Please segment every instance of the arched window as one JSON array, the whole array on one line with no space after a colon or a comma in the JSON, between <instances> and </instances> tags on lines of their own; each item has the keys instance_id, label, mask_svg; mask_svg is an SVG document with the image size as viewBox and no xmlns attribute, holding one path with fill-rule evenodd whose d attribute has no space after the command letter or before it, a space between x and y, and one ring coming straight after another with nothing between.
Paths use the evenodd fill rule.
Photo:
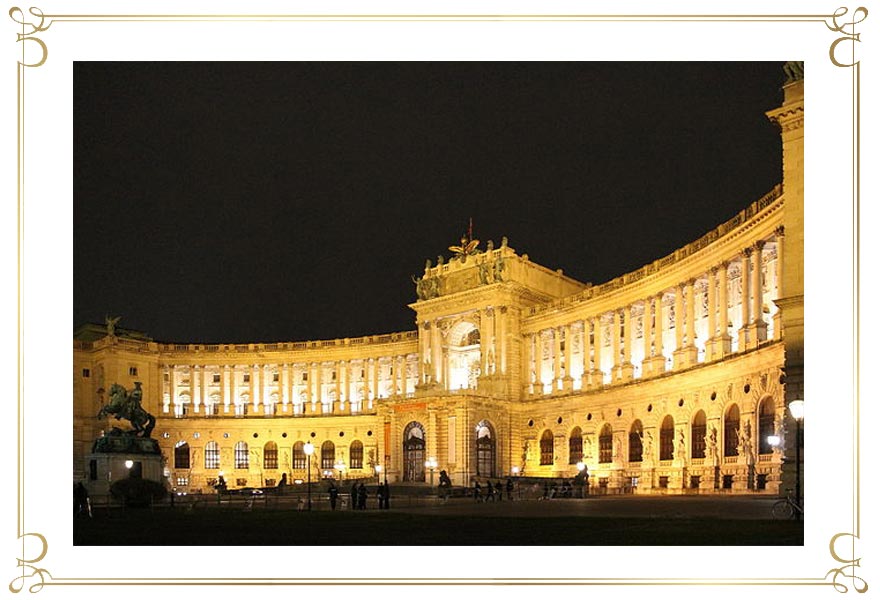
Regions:
<instances>
[{"instance_id":1,"label":"arched window","mask_svg":"<svg viewBox=\"0 0 880 600\"><path fill-rule=\"evenodd\" d=\"M599 439L599 463L611 463L613 454L613 434L610 424L605 424L600 432Z\"/></svg>"},{"instance_id":2,"label":"arched window","mask_svg":"<svg viewBox=\"0 0 880 600\"><path fill-rule=\"evenodd\" d=\"M768 436L775 435L775 414L773 398L767 397L761 403L759 409L758 431L759 441L758 439L759 454L772 454L773 448L768 440Z\"/></svg>"},{"instance_id":3,"label":"arched window","mask_svg":"<svg viewBox=\"0 0 880 600\"><path fill-rule=\"evenodd\" d=\"M479 422L476 429L477 470L477 476L493 477L496 475L495 470L495 457L496 443L491 426L488 421L484 421Z\"/></svg>"},{"instance_id":4,"label":"arched window","mask_svg":"<svg viewBox=\"0 0 880 600\"><path fill-rule=\"evenodd\" d=\"M738 433L740 425L740 412L738 406L734 404L728 410L724 420L724 457L738 456Z\"/></svg>"},{"instance_id":5,"label":"arched window","mask_svg":"<svg viewBox=\"0 0 880 600\"><path fill-rule=\"evenodd\" d=\"M703 410L699 410L694 417L691 428L691 457L696 459L705 458L705 440L707 428L706 425L706 416Z\"/></svg>"},{"instance_id":6,"label":"arched window","mask_svg":"<svg viewBox=\"0 0 880 600\"><path fill-rule=\"evenodd\" d=\"M674 453L674 422L671 415L667 415L662 422L660 432L660 460L672 460Z\"/></svg>"},{"instance_id":7,"label":"arched window","mask_svg":"<svg viewBox=\"0 0 880 600\"><path fill-rule=\"evenodd\" d=\"M190 469L190 449L188 444L182 440L176 443L174 451L174 469Z\"/></svg>"},{"instance_id":8,"label":"arched window","mask_svg":"<svg viewBox=\"0 0 880 600\"><path fill-rule=\"evenodd\" d=\"M350 460L349 461L349 469L363 469L363 454L364 448L362 442L358 441L353 441L350 446L349 453Z\"/></svg>"},{"instance_id":9,"label":"arched window","mask_svg":"<svg viewBox=\"0 0 880 600\"><path fill-rule=\"evenodd\" d=\"M321 447L321 470L330 470L334 468L335 462L335 445L329 440L323 443Z\"/></svg>"},{"instance_id":10,"label":"arched window","mask_svg":"<svg viewBox=\"0 0 880 600\"><path fill-rule=\"evenodd\" d=\"M264 449L264 462L263 469L270 470L278 469L278 448L275 442L270 441L265 444Z\"/></svg>"},{"instance_id":11,"label":"arched window","mask_svg":"<svg viewBox=\"0 0 880 600\"><path fill-rule=\"evenodd\" d=\"M640 420L636 420L632 425L629 434L629 462L642 462L643 458L643 450L642 437L643 433L642 428L642 424Z\"/></svg>"},{"instance_id":12,"label":"arched window","mask_svg":"<svg viewBox=\"0 0 880 600\"><path fill-rule=\"evenodd\" d=\"M553 465L553 436L551 430L545 430L542 435L540 442L540 465Z\"/></svg>"},{"instance_id":13,"label":"arched window","mask_svg":"<svg viewBox=\"0 0 880 600\"><path fill-rule=\"evenodd\" d=\"M404 481L408 481L425 482L425 434L423 426L419 423L414 421L408 424L404 430L403 457L404 455Z\"/></svg>"},{"instance_id":14,"label":"arched window","mask_svg":"<svg viewBox=\"0 0 880 600\"><path fill-rule=\"evenodd\" d=\"M292 459L293 463L292 468L296 470L303 470L307 469L307 458L304 449L304 444L301 440L294 444L292 454Z\"/></svg>"},{"instance_id":15,"label":"arched window","mask_svg":"<svg viewBox=\"0 0 880 600\"><path fill-rule=\"evenodd\" d=\"M569 464L572 465L582 461L583 457L583 443L582 432L579 427L575 427L572 431L569 438Z\"/></svg>"},{"instance_id":16,"label":"arched window","mask_svg":"<svg viewBox=\"0 0 880 600\"><path fill-rule=\"evenodd\" d=\"M218 443L211 441L206 444L205 451L205 469L220 469L220 453Z\"/></svg>"},{"instance_id":17,"label":"arched window","mask_svg":"<svg viewBox=\"0 0 880 600\"><path fill-rule=\"evenodd\" d=\"M246 442L240 441L235 444L234 451L234 469L249 469L249 459L248 446Z\"/></svg>"}]
</instances>

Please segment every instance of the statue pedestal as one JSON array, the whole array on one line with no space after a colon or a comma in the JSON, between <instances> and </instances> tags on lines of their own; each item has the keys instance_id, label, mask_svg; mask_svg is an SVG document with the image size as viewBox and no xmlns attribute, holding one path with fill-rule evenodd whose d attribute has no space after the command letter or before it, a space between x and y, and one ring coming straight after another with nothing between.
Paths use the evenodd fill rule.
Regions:
<instances>
[{"instance_id":1,"label":"statue pedestal","mask_svg":"<svg viewBox=\"0 0 880 600\"><path fill-rule=\"evenodd\" d=\"M108 496L110 487L113 482L130 477L146 479L161 483L165 482L163 459L158 442L151 438L144 438L131 435L111 435L100 436L95 442L91 453L86 456L88 475L85 484L90 496Z\"/></svg>"}]
</instances>

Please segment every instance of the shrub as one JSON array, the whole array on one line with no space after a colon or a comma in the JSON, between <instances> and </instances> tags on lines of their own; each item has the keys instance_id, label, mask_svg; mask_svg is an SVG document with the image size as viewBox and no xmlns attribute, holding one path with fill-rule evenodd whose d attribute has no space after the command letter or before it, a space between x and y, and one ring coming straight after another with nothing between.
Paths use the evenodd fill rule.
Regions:
<instances>
[{"instance_id":1,"label":"shrub","mask_svg":"<svg viewBox=\"0 0 880 600\"><path fill-rule=\"evenodd\" d=\"M128 507L145 507L150 505L152 501L160 501L168 494L163 484L152 480L130 477L113 482L110 487L110 492L114 500L121 501Z\"/></svg>"}]
</instances>

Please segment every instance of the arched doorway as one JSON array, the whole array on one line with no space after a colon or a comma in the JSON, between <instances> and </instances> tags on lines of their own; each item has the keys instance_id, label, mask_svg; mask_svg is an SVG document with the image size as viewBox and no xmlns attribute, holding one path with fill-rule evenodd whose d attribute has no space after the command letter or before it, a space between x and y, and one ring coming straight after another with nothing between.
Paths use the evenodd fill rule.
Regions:
<instances>
[{"instance_id":1,"label":"arched doorway","mask_svg":"<svg viewBox=\"0 0 880 600\"><path fill-rule=\"evenodd\" d=\"M447 335L448 361L448 389L452 390L467 389L477 389L477 379L481 374L481 339L480 332L476 325L467 321L463 321L454 326Z\"/></svg>"},{"instance_id":2,"label":"arched doorway","mask_svg":"<svg viewBox=\"0 0 880 600\"><path fill-rule=\"evenodd\" d=\"M488 421L482 420L476 427L477 472L477 476L496 477L496 465L495 458L496 442L493 429Z\"/></svg>"},{"instance_id":3,"label":"arched doorway","mask_svg":"<svg viewBox=\"0 0 880 600\"><path fill-rule=\"evenodd\" d=\"M410 422L404 430L403 453L404 460L403 481L425 482L425 469L424 465L425 457L425 435L423 426L417 422Z\"/></svg>"}]
</instances>

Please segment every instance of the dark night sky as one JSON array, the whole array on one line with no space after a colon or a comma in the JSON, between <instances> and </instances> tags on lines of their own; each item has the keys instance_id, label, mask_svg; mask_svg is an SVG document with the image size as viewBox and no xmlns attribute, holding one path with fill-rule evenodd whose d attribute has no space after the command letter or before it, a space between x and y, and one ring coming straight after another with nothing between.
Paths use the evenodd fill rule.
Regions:
<instances>
[{"instance_id":1,"label":"dark night sky","mask_svg":"<svg viewBox=\"0 0 880 600\"><path fill-rule=\"evenodd\" d=\"M475 238L499 242L505 234L516 251L579 280L599 284L663 256L727 220L782 180L779 134L763 114L781 102L782 63L171 63L76 63L74 69L74 327L121 314L120 327L139 329L157 340L181 342L263 342L326 339L414 329L414 314L406 305L416 299L411 277L458 240L473 217Z\"/></svg>"}]
</instances>

